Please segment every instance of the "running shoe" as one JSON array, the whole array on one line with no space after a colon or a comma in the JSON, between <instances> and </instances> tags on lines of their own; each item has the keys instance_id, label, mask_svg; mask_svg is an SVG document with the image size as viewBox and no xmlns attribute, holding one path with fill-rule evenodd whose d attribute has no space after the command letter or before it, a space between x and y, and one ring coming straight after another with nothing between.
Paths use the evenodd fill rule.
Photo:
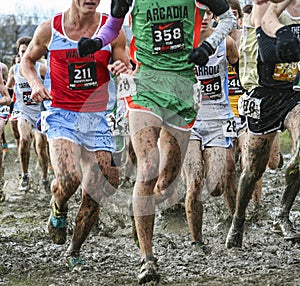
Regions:
<instances>
[{"instance_id":1,"label":"running shoe","mask_svg":"<svg viewBox=\"0 0 300 286\"><path fill-rule=\"evenodd\" d=\"M273 225L273 231L283 236L285 240L300 240L300 232L295 229L291 221L287 218L280 218L274 222Z\"/></svg>"},{"instance_id":2,"label":"running shoe","mask_svg":"<svg viewBox=\"0 0 300 286\"><path fill-rule=\"evenodd\" d=\"M203 241L194 241L190 243L192 244L191 245L194 247L203 247L205 245Z\"/></svg>"},{"instance_id":3,"label":"running shoe","mask_svg":"<svg viewBox=\"0 0 300 286\"><path fill-rule=\"evenodd\" d=\"M159 282L160 278L160 274L158 272L157 259L153 257L147 257L141 261L141 266L140 271L138 275L138 282L139 284L143 284L151 282Z\"/></svg>"},{"instance_id":4,"label":"running shoe","mask_svg":"<svg viewBox=\"0 0 300 286\"><path fill-rule=\"evenodd\" d=\"M242 247L242 243L244 226L244 219L239 219L234 216L232 222L231 226L228 233L226 240L226 248L230 249L231 248L235 247L238 248Z\"/></svg>"},{"instance_id":5,"label":"running shoe","mask_svg":"<svg viewBox=\"0 0 300 286\"><path fill-rule=\"evenodd\" d=\"M24 174L21 180L20 179L19 190L21 191L25 191L25 192L29 191L29 176L28 174Z\"/></svg>"},{"instance_id":6,"label":"running shoe","mask_svg":"<svg viewBox=\"0 0 300 286\"><path fill-rule=\"evenodd\" d=\"M48 231L50 235L51 240L56 244L60 245L65 243L66 242L67 234L67 216L68 210L67 206L66 209L62 211L57 209L57 207L54 201L54 200L53 196L50 203L51 211L48 223Z\"/></svg>"},{"instance_id":7,"label":"running shoe","mask_svg":"<svg viewBox=\"0 0 300 286\"><path fill-rule=\"evenodd\" d=\"M76 271L81 271L84 265L85 265L85 261L80 257L79 252L77 252L69 255L67 255L66 261L66 265L69 269L71 272Z\"/></svg>"}]
</instances>

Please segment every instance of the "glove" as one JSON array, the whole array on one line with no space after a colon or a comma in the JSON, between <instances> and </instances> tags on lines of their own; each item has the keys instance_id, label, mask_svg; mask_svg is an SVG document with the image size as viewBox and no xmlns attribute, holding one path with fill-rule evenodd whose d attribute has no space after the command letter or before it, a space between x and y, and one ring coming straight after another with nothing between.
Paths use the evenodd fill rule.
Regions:
<instances>
[{"instance_id":1,"label":"glove","mask_svg":"<svg viewBox=\"0 0 300 286\"><path fill-rule=\"evenodd\" d=\"M289 26L285 26L276 31L276 54L277 56L281 62L296 62L300 60L300 43L296 36L292 33L291 29Z\"/></svg>"},{"instance_id":2,"label":"glove","mask_svg":"<svg viewBox=\"0 0 300 286\"><path fill-rule=\"evenodd\" d=\"M97 38L93 39L85 37L81 37L79 41L78 42L78 53L80 57L84 57L101 49L102 47L102 43L101 39Z\"/></svg>"},{"instance_id":3,"label":"glove","mask_svg":"<svg viewBox=\"0 0 300 286\"><path fill-rule=\"evenodd\" d=\"M194 48L189 54L188 59L188 63L194 63L200 66L205 66L210 58L208 57L214 53L214 50L208 42L204 41L198 48Z\"/></svg>"}]
</instances>

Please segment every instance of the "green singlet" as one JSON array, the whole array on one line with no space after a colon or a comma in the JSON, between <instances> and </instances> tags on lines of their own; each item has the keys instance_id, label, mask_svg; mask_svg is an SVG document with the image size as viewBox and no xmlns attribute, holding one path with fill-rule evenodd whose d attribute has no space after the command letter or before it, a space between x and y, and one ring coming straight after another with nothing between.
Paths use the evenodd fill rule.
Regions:
<instances>
[{"instance_id":1,"label":"green singlet","mask_svg":"<svg viewBox=\"0 0 300 286\"><path fill-rule=\"evenodd\" d=\"M131 43L130 49L133 56L138 65L138 70L135 76L137 79L137 94L127 99L129 108L134 109L146 110L154 113L160 117L169 125L186 128L190 128L196 116L196 112L193 107L194 106L193 95L193 85L196 81L194 75L193 64L188 64L188 55L194 45L194 38L199 36L202 20L205 10L197 8L193 0L179 0L151 1L135 0L131 14L132 24L132 30L134 37Z\"/></svg>"}]
</instances>

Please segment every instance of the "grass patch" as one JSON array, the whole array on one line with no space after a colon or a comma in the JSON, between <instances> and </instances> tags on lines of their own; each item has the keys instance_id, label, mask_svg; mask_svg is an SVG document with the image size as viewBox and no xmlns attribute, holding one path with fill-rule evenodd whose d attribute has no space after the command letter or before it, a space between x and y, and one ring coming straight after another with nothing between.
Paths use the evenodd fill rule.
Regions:
<instances>
[{"instance_id":1,"label":"grass patch","mask_svg":"<svg viewBox=\"0 0 300 286\"><path fill-rule=\"evenodd\" d=\"M279 136L280 136L280 150L282 153L283 154L287 154L291 153L292 143L292 141L290 135L288 131L283 131L285 132L281 132Z\"/></svg>"}]
</instances>

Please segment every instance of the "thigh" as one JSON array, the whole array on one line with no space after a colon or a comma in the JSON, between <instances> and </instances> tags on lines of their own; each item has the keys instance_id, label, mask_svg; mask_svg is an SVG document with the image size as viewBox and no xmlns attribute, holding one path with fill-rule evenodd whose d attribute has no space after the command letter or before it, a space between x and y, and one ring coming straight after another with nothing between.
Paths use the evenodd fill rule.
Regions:
<instances>
[{"instance_id":1,"label":"thigh","mask_svg":"<svg viewBox=\"0 0 300 286\"><path fill-rule=\"evenodd\" d=\"M40 132L34 131L33 133L36 143L37 146L46 146L47 144L47 139L46 135Z\"/></svg>"},{"instance_id":2,"label":"thigh","mask_svg":"<svg viewBox=\"0 0 300 286\"><path fill-rule=\"evenodd\" d=\"M166 127L162 127L160 134L160 153L162 154L161 158L161 162L160 164L161 168L170 168L179 170L182 165L184 161L189 141L190 137L190 131L185 131L174 128Z\"/></svg>"},{"instance_id":3,"label":"thigh","mask_svg":"<svg viewBox=\"0 0 300 286\"><path fill-rule=\"evenodd\" d=\"M51 160L52 167L59 184L64 185L69 185L73 189L77 188L81 180L82 176L80 164L81 150L80 146L68 140L64 139L50 139L49 142L49 149Z\"/></svg>"},{"instance_id":4,"label":"thigh","mask_svg":"<svg viewBox=\"0 0 300 286\"><path fill-rule=\"evenodd\" d=\"M225 186L226 184L227 162L227 150L226 148L218 147L211 147L209 148L205 148L204 153L204 157L206 172L206 178L207 186L209 193L213 193L215 188L218 186ZM223 189L221 193L224 191Z\"/></svg>"},{"instance_id":5,"label":"thigh","mask_svg":"<svg viewBox=\"0 0 300 286\"><path fill-rule=\"evenodd\" d=\"M161 123L162 123L160 119L152 115L147 113L134 111L129 111L129 124L131 140L133 148L137 158L138 171L149 170L151 164L158 164L159 156L158 143L158 139L160 135Z\"/></svg>"},{"instance_id":6,"label":"thigh","mask_svg":"<svg viewBox=\"0 0 300 286\"><path fill-rule=\"evenodd\" d=\"M269 158L271 147L273 143L273 141L277 133L278 132L275 132L263 135L256 135L250 132L248 133L247 150L247 156L245 162L245 166L248 172L251 172L260 175L262 175L266 168Z\"/></svg>"},{"instance_id":7,"label":"thigh","mask_svg":"<svg viewBox=\"0 0 300 286\"><path fill-rule=\"evenodd\" d=\"M31 137L32 126L31 125L27 120L23 118L19 118L18 121L18 128L20 136L21 139L25 139L29 140Z\"/></svg>"},{"instance_id":8,"label":"thigh","mask_svg":"<svg viewBox=\"0 0 300 286\"><path fill-rule=\"evenodd\" d=\"M181 168L185 158L186 151L190 136L190 132L167 128L162 128L160 135L160 151L159 174L159 179L157 185L157 187L161 189L166 189L172 182L176 183L179 177Z\"/></svg>"},{"instance_id":9,"label":"thigh","mask_svg":"<svg viewBox=\"0 0 300 286\"><path fill-rule=\"evenodd\" d=\"M269 168L274 169L276 169L278 165L279 160L280 144L279 134L278 131L273 141L270 152L269 160L268 164Z\"/></svg>"},{"instance_id":10,"label":"thigh","mask_svg":"<svg viewBox=\"0 0 300 286\"><path fill-rule=\"evenodd\" d=\"M186 154L182 168L182 177L186 184L188 189L191 183L191 182L195 182L195 184L199 183L203 180L204 174L204 170L202 154L201 147L201 141L197 140L190 140L188 145Z\"/></svg>"}]
</instances>

